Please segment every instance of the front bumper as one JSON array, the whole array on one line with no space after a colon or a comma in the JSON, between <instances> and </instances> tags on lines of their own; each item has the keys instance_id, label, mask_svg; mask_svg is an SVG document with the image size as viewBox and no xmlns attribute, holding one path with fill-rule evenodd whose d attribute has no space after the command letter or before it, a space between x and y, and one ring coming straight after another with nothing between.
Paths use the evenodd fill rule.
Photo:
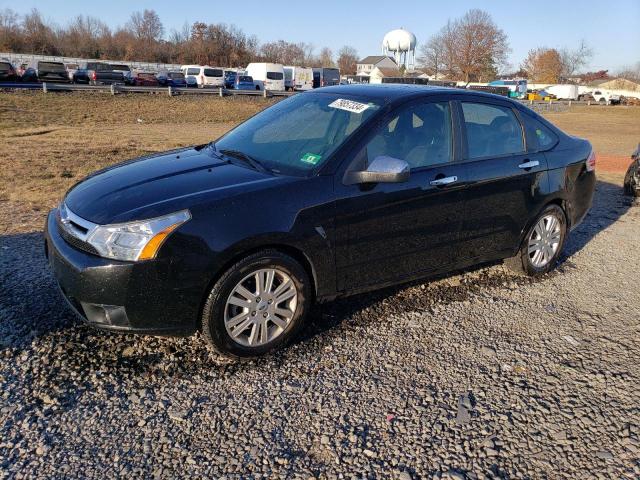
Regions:
<instances>
[{"instance_id":1,"label":"front bumper","mask_svg":"<svg viewBox=\"0 0 640 480\"><path fill-rule=\"evenodd\" d=\"M102 258L72 247L61 237L56 221L55 208L48 216L45 228L45 254L62 293L70 305L82 319L93 326L110 330L161 335L188 335L195 332L199 313L201 292L195 288L184 288L176 278L173 262L167 258L141 262L125 262Z\"/></svg>"}]
</instances>

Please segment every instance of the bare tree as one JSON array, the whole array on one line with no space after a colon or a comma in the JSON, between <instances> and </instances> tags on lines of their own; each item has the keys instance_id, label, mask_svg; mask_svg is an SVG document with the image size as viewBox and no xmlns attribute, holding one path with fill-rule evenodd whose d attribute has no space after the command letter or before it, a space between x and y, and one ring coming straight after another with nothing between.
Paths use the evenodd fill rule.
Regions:
<instances>
[{"instance_id":1,"label":"bare tree","mask_svg":"<svg viewBox=\"0 0 640 480\"><path fill-rule=\"evenodd\" d=\"M445 47L445 37L441 30L441 32L430 37L428 41L420 47L420 54L418 58L418 62L428 74L434 76L435 79L438 79L444 67Z\"/></svg>"},{"instance_id":2,"label":"bare tree","mask_svg":"<svg viewBox=\"0 0 640 480\"><path fill-rule=\"evenodd\" d=\"M24 15L22 23L22 33L24 37L24 48L28 51L40 54L57 54L58 50L56 46L56 36L52 27L46 24L40 13L37 9L33 9L30 13Z\"/></svg>"},{"instance_id":3,"label":"bare tree","mask_svg":"<svg viewBox=\"0 0 640 480\"><path fill-rule=\"evenodd\" d=\"M583 38L576 49L572 50L565 48L560 51L562 66L562 77L566 78L574 76L577 71L585 67L589 62L593 55L593 50Z\"/></svg>"},{"instance_id":4,"label":"bare tree","mask_svg":"<svg viewBox=\"0 0 640 480\"><path fill-rule=\"evenodd\" d=\"M336 67L333 59L333 53L331 49L327 47L323 47L320 52L318 59L319 65L323 67Z\"/></svg>"},{"instance_id":5,"label":"bare tree","mask_svg":"<svg viewBox=\"0 0 640 480\"><path fill-rule=\"evenodd\" d=\"M343 46L338 52L337 64L340 69L341 73L347 75L354 75L356 72L358 57L356 49L350 46Z\"/></svg>"},{"instance_id":6,"label":"bare tree","mask_svg":"<svg viewBox=\"0 0 640 480\"><path fill-rule=\"evenodd\" d=\"M0 11L0 50L17 51L21 49L23 45L23 38L18 14L11 9L7 8Z\"/></svg>"},{"instance_id":7,"label":"bare tree","mask_svg":"<svg viewBox=\"0 0 640 480\"><path fill-rule=\"evenodd\" d=\"M146 9L142 12L134 12L131 16L129 21L127 24L127 28L139 39L149 41L159 41L162 37L164 32L164 28L158 14L153 10Z\"/></svg>"},{"instance_id":8,"label":"bare tree","mask_svg":"<svg viewBox=\"0 0 640 480\"><path fill-rule=\"evenodd\" d=\"M477 9L471 9L462 18L454 22L453 29L456 34L454 42L456 46L455 65L460 72L464 81L468 82L492 75L506 62L507 56L510 51L506 35L493 21L491 17L487 12Z\"/></svg>"},{"instance_id":9,"label":"bare tree","mask_svg":"<svg viewBox=\"0 0 640 480\"><path fill-rule=\"evenodd\" d=\"M617 72L616 77L622 78L628 80L635 82L640 83L640 61L633 66L624 66Z\"/></svg>"}]
</instances>

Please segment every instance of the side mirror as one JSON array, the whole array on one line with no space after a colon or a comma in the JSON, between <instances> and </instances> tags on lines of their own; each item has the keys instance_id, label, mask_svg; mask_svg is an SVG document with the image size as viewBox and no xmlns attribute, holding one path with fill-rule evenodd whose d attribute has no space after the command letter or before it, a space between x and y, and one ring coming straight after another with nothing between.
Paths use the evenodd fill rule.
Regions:
<instances>
[{"instance_id":1,"label":"side mirror","mask_svg":"<svg viewBox=\"0 0 640 480\"><path fill-rule=\"evenodd\" d=\"M370 164L366 170L348 172L345 177L345 184L349 185L354 184L381 183L400 183L405 182L409 179L410 167L406 161L388 156L377 156Z\"/></svg>"}]
</instances>

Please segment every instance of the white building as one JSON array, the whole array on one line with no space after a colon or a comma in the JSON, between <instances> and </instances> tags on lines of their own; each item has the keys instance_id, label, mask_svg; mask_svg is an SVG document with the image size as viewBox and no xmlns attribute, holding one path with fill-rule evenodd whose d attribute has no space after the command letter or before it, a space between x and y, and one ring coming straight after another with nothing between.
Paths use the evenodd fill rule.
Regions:
<instances>
[{"instance_id":1,"label":"white building","mask_svg":"<svg viewBox=\"0 0 640 480\"><path fill-rule=\"evenodd\" d=\"M357 75L362 75L369 76L376 66L377 68L397 69L398 66L392 57L384 55L380 55L378 56L369 56L361 60L357 64Z\"/></svg>"}]
</instances>

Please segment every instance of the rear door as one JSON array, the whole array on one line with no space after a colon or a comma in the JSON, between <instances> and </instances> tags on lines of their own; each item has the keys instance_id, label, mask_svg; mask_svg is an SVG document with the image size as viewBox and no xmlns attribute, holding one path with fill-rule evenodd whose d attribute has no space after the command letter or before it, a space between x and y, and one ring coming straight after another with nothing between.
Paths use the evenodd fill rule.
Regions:
<instances>
[{"instance_id":1,"label":"rear door","mask_svg":"<svg viewBox=\"0 0 640 480\"><path fill-rule=\"evenodd\" d=\"M529 220L539 207L540 200L547 186L541 183L546 180L546 160L543 154L527 148L525 131L518 113L509 102L484 98L458 102L458 106L463 130L464 167L467 184L465 191L465 213L461 231L462 243L461 253L465 258L477 261L487 261L511 255L517 250L522 232Z\"/></svg>"}]
</instances>

